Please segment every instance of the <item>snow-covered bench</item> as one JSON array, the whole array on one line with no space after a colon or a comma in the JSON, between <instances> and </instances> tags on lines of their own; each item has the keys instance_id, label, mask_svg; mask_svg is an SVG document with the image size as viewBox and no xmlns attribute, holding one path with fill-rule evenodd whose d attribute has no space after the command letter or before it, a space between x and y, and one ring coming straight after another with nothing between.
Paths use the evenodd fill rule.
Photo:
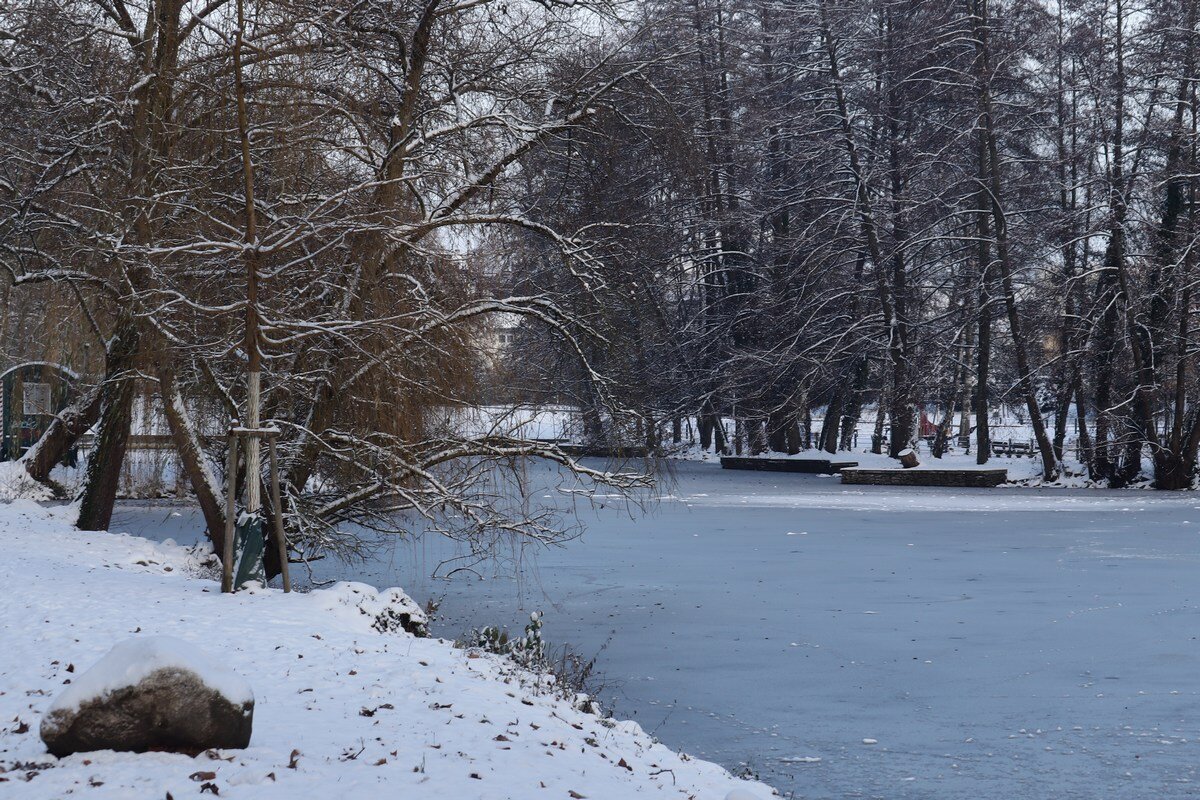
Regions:
<instances>
[{"instance_id":1,"label":"snow-covered bench","mask_svg":"<svg viewBox=\"0 0 1200 800\"><path fill-rule=\"evenodd\" d=\"M995 441L991 443L992 454L998 456L1002 455L1010 457L1015 456L1024 456L1031 457L1035 455L1036 449L1032 442L1015 442L1010 440L1006 442L1000 441Z\"/></svg>"}]
</instances>

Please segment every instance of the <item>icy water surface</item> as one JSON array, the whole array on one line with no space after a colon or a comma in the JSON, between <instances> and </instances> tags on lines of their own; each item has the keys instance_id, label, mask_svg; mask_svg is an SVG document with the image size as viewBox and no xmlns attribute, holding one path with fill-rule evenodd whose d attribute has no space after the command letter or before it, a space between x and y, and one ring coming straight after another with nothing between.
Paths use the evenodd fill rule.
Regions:
<instances>
[{"instance_id":1,"label":"icy water surface","mask_svg":"<svg viewBox=\"0 0 1200 800\"><path fill-rule=\"evenodd\" d=\"M602 694L619 716L636 719L670 746L735 768L749 768L788 795L811 798L1180 798L1200 796L1200 495L1130 491L997 489L975 490L843 487L832 477L721 471L716 465L683 463L665 499L640 513L618 504L584 512L585 535L565 547L524 556L520 575L458 572L449 582L428 576L453 551L433 540L391 545L368 565L322 566L323 576L402 585L417 599L442 598L436 632L453 639L469 627L500 622L518 631L530 610L545 611L544 638L598 656L597 669L611 685ZM124 508L113 526L161 536L163 509Z\"/></svg>"}]
</instances>

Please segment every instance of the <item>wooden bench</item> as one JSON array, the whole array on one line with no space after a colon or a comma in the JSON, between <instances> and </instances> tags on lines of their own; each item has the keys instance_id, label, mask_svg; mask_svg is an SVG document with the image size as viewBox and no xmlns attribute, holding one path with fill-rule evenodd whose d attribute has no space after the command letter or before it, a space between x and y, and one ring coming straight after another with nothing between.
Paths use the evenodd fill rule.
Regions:
<instances>
[{"instance_id":1,"label":"wooden bench","mask_svg":"<svg viewBox=\"0 0 1200 800\"><path fill-rule=\"evenodd\" d=\"M835 461L824 459L803 459L744 457L721 457L721 466L725 469L785 472L815 474L834 474L845 468L857 466L858 462L850 461Z\"/></svg>"},{"instance_id":2,"label":"wooden bench","mask_svg":"<svg viewBox=\"0 0 1200 800\"><path fill-rule=\"evenodd\" d=\"M1029 442L1015 442L1011 440L1007 442L996 441L991 443L992 454L998 456L1002 455L1010 457L1015 456L1024 456L1031 457L1035 455L1036 449L1033 443Z\"/></svg>"},{"instance_id":3,"label":"wooden bench","mask_svg":"<svg viewBox=\"0 0 1200 800\"><path fill-rule=\"evenodd\" d=\"M904 486L931 486L977 488L992 488L1007 481L1007 469L963 470L916 469L872 469L852 468L841 470L841 483L846 484Z\"/></svg>"}]
</instances>

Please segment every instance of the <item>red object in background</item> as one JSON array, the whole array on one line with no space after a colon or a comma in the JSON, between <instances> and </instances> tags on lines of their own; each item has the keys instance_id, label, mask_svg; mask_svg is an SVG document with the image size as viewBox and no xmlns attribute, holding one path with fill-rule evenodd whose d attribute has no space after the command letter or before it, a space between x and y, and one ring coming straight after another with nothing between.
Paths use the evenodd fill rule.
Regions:
<instances>
[{"instance_id":1,"label":"red object in background","mask_svg":"<svg viewBox=\"0 0 1200 800\"><path fill-rule=\"evenodd\" d=\"M924 409L920 410L920 433L921 437L934 436L937 432L937 426L930 421Z\"/></svg>"}]
</instances>

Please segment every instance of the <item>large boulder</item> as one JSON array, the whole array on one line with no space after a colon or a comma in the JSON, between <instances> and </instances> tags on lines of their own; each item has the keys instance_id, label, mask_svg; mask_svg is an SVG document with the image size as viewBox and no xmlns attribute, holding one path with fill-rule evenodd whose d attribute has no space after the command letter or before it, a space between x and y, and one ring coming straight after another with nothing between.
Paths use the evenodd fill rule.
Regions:
<instances>
[{"instance_id":1,"label":"large boulder","mask_svg":"<svg viewBox=\"0 0 1200 800\"><path fill-rule=\"evenodd\" d=\"M165 636L141 636L120 642L57 697L44 717L40 729L41 739L55 756L95 750L184 752L193 755L211 748L247 748L251 737L254 697L249 685L237 674L209 659L206 655L182 640Z\"/></svg>"}]
</instances>

